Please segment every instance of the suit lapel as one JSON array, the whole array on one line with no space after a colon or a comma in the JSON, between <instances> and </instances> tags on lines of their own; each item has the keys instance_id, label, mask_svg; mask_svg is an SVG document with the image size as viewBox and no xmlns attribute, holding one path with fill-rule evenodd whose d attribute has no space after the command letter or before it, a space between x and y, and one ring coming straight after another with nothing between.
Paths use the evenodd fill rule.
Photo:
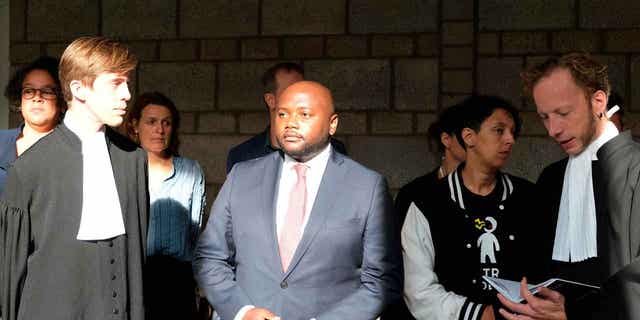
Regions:
<instances>
[{"instance_id":1,"label":"suit lapel","mask_svg":"<svg viewBox=\"0 0 640 320\"><path fill-rule=\"evenodd\" d=\"M327 163L310 215L301 240L296 250L288 269L283 277L287 277L300 261L302 257L309 247L315 237L324 225L327 217L335 203L335 195L340 193L335 189L344 184L339 181L344 178L343 156L333 150Z\"/></svg>"},{"instance_id":2,"label":"suit lapel","mask_svg":"<svg viewBox=\"0 0 640 320\"><path fill-rule=\"evenodd\" d=\"M276 220L276 212L278 192L283 159L280 152L274 152L269 155L271 161L266 161L265 166L263 171L261 199L261 210L260 218L262 223L265 227L265 231L269 229L267 243L268 248L275 254L269 256L273 256L272 263L274 268L282 272L282 267L279 252L279 247L277 235Z\"/></svg>"},{"instance_id":3,"label":"suit lapel","mask_svg":"<svg viewBox=\"0 0 640 320\"><path fill-rule=\"evenodd\" d=\"M128 198L127 181L127 173L121 165L126 162L120 159L120 154L118 149L112 142L110 138L110 130L108 127L105 131L106 141L115 182L119 200L121 208L122 218L125 225L125 231L130 226L129 221L127 221L127 217L126 212Z\"/></svg>"}]
</instances>

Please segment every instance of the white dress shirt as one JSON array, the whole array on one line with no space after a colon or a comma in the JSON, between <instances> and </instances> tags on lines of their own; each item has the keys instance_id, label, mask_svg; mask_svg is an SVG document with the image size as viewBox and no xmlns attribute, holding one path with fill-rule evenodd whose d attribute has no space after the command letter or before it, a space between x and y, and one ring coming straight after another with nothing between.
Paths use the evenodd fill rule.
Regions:
<instances>
[{"instance_id":1,"label":"white dress shirt","mask_svg":"<svg viewBox=\"0 0 640 320\"><path fill-rule=\"evenodd\" d=\"M331 152L330 144L313 158L303 164L307 166L306 177L306 187L307 193L304 219L301 234L303 234L316 198L317 193ZM294 159L285 154L285 158L282 167L277 195L276 214L276 223L278 239L280 238L281 232L285 219L289 204L290 194L294 187L297 181L297 175L294 166L299 163Z\"/></svg>"},{"instance_id":2,"label":"white dress shirt","mask_svg":"<svg viewBox=\"0 0 640 320\"><path fill-rule=\"evenodd\" d=\"M102 240L112 238L126 233L119 199L105 137L104 126L100 131L90 134L82 134L80 127L71 116L65 116L64 122L65 126L78 136L81 141L82 148L83 178L82 207L81 220L77 236L77 240Z\"/></svg>"}]
</instances>

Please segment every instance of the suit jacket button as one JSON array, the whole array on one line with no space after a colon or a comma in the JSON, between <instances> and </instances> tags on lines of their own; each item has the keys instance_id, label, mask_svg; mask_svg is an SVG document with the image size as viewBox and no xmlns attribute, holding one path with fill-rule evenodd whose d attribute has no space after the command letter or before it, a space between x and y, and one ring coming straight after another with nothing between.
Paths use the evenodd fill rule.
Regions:
<instances>
[{"instance_id":1,"label":"suit jacket button","mask_svg":"<svg viewBox=\"0 0 640 320\"><path fill-rule=\"evenodd\" d=\"M280 286L282 289L286 289L288 287L288 283L286 281L282 281L280 284Z\"/></svg>"}]
</instances>

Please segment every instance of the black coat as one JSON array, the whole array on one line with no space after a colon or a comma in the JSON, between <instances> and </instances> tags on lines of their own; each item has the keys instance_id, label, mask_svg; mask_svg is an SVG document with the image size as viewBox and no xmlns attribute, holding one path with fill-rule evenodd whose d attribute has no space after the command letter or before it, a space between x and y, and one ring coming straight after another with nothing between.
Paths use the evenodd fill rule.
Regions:
<instances>
[{"instance_id":1,"label":"black coat","mask_svg":"<svg viewBox=\"0 0 640 320\"><path fill-rule=\"evenodd\" d=\"M82 166L81 141L66 126L60 125L52 133L38 141L17 160L10 169L5 190L0 206L0 295L4 320L25 319L144 319L142 267L145 255L148 203L146 153L110 128L106 130L107 143L122 211L126 234L102 241L81 241L76 239L82 211Z\"/></svg>"},{"instance_id":2,"label":"black coat","mask_svg":"<svg viewBox=\"0 0 640 320\"><path fill-rule=\"evenodd\" d=\"M546 167L540 175L536 184L538 204L537 210L538 216L532 227L536 229L540 241L541 259L545 262L543 270L543 278L537 281L541 281L551 278L559 278L593 285L601 286L605 278L602 272L601 257L590 258L579 262L564 262L552 260L552 256L564 178L564 174L569 159L565 158ZM591 296L581 301L565 301L565 309L569 319L599 319L606 310L604 303L604 296ZM602 216L602 209L601 188L598 183L597 179L593 179L596 214L598 221ZM599 162L592 162L592 169L594 173L598 170ZM598 238L601 233L598 229ZM600 247L597 252L601 252Z\"/></svg>"},{"instance_id":3,"label":"black coat","mask_svg":"<svg viewBox=\"0 0 640 320\"><path fill-rule=\"evenodd\" d=\"M567 301L566 307L568 319L640 319L640 262L637 258L640 254L640 193L636 192L640 186L640 145L633 141L629 133L625 131L602 146L598 152L598 161L593 162L593 186L596 206L598 257L575 263L552 261L553 245L567 159L563 159L545 168L537 182L538 195L541 205L539 210L541 218L539 227L541 239L545 239L544 247L546 258L549 262L548 277L558 277L602 286L601 294L579 302Z\"/></svg>"}]
</instances>

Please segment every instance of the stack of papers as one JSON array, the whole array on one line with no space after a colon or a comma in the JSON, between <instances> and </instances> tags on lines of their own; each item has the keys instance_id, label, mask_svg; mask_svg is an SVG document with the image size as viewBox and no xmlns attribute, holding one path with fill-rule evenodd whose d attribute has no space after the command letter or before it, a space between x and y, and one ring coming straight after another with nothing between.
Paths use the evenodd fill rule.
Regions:
<instances>
[{"instance_id":1,"label":"stack of papers","mask_svg":"<svg viewBox=\"0 0 640 320\"><path fill-rule=\"evenodd\" d=\"M529 284L528 288L534 295L538 293L541 287L546 287L552 290L560 292L564 296L566 301L578 301L592 294L597 294L600 289L599 287L587 284L556 278L552 278L537 285ZM520 282L492 277L483 276L483 279L506 298L513 302L520 303L525 299L520 294Z\"/></svg>"}]
</instances>

